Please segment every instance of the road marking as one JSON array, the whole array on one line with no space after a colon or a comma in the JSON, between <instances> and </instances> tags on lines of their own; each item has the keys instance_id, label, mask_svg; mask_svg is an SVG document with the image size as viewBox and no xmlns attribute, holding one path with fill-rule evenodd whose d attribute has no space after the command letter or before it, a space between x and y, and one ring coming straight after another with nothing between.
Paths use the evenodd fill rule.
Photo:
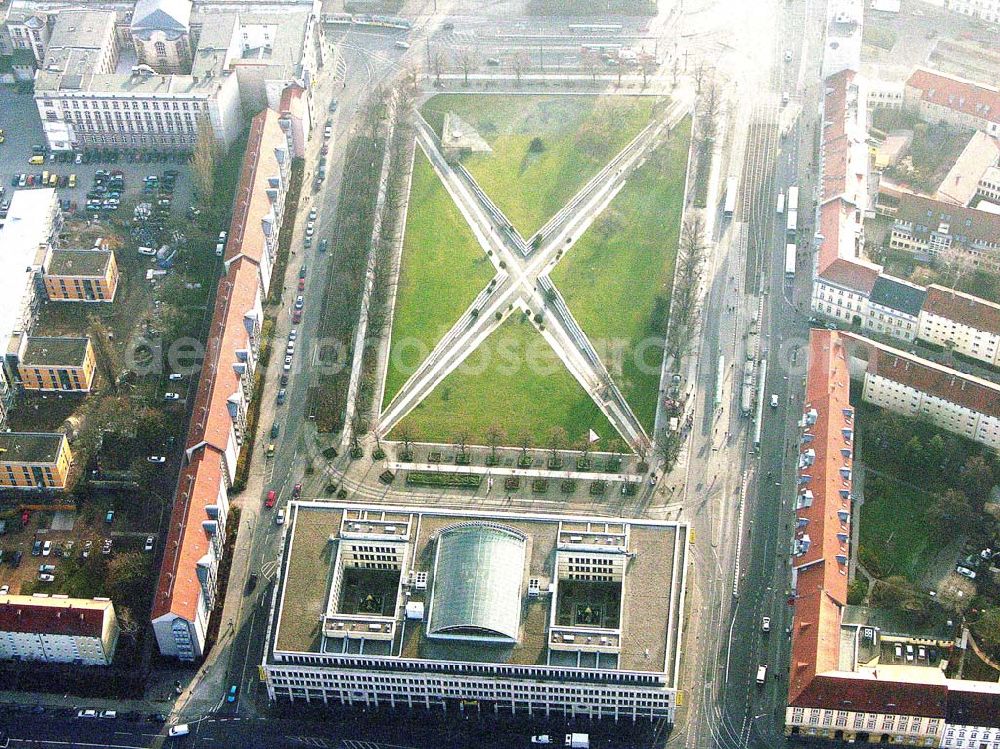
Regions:
<instances>
[{"instance_id":1,"label":"road marking","mask_svg":"<svg viewBox=\"0 0 1000 749\"><path fill-rule=\"evenodd\" d=\"M63 741L51 739L23 739L10 737L10 741L21 743L26 745L49 744L78 747L92 747L112 749L150 749L146 746L124 745L102 743L91 743L76 741Z\"/></svg>"}]
</instances>

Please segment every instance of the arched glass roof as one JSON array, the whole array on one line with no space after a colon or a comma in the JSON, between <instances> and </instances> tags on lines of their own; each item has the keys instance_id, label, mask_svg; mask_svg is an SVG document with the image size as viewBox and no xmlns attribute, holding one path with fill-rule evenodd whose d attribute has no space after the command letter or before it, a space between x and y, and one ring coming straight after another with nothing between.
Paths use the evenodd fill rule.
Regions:
<instances>
[{"instance_id":1,"label":"arched glass roof","mask_svg":"<svg viewBox=\"0 0 1000 749\"><path fill-rule=\"evenodd\" d=\"M438 536L430 614L427 631L429 636L477 639L497 639L517 641L519 631L525 551L525 536L516 530L488 523L466 523L446 529Z\"/></svg>"}]
</instances>

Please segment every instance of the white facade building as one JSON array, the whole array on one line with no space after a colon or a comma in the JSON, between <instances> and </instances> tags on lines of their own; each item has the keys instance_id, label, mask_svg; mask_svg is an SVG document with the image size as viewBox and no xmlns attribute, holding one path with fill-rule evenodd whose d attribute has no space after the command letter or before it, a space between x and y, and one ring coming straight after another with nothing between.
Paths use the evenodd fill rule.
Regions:
<instances>
[{"instance_id":1,"label":"white facade building","mask_svg":"<svg viewBox=\"0 0 1000 749\"><path fill-rule=\"evenodd\" d=\"M951 11L992 23L1000 23L1000 0L944 0L946 8Z\"/></svg>"},{"instance_id":2,"label":"white facade building","mask_svg":"<svg viewBox=\"0 0 1000 749\"><path fill-rule=\"evenodd\" d=\"M69 663L88 666L105 666L112 664L119 634L119 627L112 602L108 599L79 599L62 596L37 596L0 595L0 660L39 661L51 663Z\"/></svg>"},{"instance_id":3,"label":"white facade building","mask_svg":"<svg viewBox=\"0 0 1000 749\"><path fill-rule=\"evenodd\" d=\"M927 298L920 314L919 338L995 366L1000 366L1000 305L979 298L937 285L930 285L927 290Z\"/></svg>"},{"instance_id":4,"label":"white facade building","mask_svg":"<svg viewBox=\"0 0 1000 749\"><path fill-rule=\"evenodd\" d=\"M291 504L280 576L262 667L271 699L371 706L402 706L460 712L469 709L627 719L674 719L686 559L686 526L654 521L479 513L299 502ZM316 571L316 552L331 560L331 570ZM302 607L305 600L324 600L320 608Z\"/></svg>"}]
</instances>

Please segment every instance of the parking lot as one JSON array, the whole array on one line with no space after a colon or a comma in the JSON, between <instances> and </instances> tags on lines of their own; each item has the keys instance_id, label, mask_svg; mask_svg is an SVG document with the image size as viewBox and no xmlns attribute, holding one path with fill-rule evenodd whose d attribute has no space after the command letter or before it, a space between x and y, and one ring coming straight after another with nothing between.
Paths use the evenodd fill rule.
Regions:
<instances>
[{"instance_id":1,"label":"parking lot","mask_svg":"<svg viewBox=\"0 0 1000 749\"><path fill-rule=\"evenodd\" d=\"M9 199L14 189L33 189L29 187L15 188L11 179L20 174L40 175L44 172L61 176L76 175L76 187L57 187L58 198L76 204L78 212L84 212L87 200L86 195L93 188L95 174L100 171L122 170L124 178L124 188L119 209L111 213L115 218L128 219L135 204L149 198L142 190L146 176L155 175L162 179L164 170L177 170L181 175L176 184L170 217L181 219L192 202L191 181L187 177L189 168L185 160L179 156L157 161L147 160L135 162L133 152L119 152L117 162L108 158L108 153L87 155L99 155L100 159L78 164L72 158L67 162L50 159L52 155L46 154L44 163L37 165L28 164L34 146L46 144L32 96L14 93L9 89L4 91L4 106L0 108L0 127L4 130L5 142L0 145L0 184L4 189L4 199ZM150 159L153 153L145 151L141 158ZM100 215L108 215L103 210Z\"/></svg>"}]
</instances>

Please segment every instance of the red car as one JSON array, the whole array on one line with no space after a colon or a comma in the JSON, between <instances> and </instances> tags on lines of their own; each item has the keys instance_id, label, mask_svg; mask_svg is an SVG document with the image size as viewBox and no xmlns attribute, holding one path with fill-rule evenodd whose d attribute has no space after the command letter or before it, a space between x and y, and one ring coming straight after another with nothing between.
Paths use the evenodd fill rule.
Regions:
<instances>
[{"instance_id":1,"label":"red car","mask_svg":"<svg viewBox=\"0 0 1000 749\"><path fill-rule=\"evenodd\" d=\"M302 310L294 310L292 318L292 322L297 324L301 322L302 314Z\"/></svg>"},{"instance_id":2,"label":"red car","mask_svg":"<svg viewBox=\"0 0 1000 749\"><path fill-rule=\"evenodd\" d=\"M302 487L302 483L296 483L293 488L292 497L297 498L301 496Z\"/></svg>"},{"instance_id":3,"label":"red car","mask_svg":"<svg viewBox=\"0 0 1000 749\"><path fill-rule=\"evenodd\" d=\"M298 282L298 290L300 291L304 291L305 289L305 279L300 279Z\"/></svg>"},{"instance_id":4,"label":"red car","mask_svg":"<svg viewBox=\"0 0 1000 749\"><path fill-rule=\"evenodd\" d=\"M267 508L271 508L275 505L277 496L275 490L269 490L266 497L266 501L265 505Z\"/></svg>"}]
</instances>

